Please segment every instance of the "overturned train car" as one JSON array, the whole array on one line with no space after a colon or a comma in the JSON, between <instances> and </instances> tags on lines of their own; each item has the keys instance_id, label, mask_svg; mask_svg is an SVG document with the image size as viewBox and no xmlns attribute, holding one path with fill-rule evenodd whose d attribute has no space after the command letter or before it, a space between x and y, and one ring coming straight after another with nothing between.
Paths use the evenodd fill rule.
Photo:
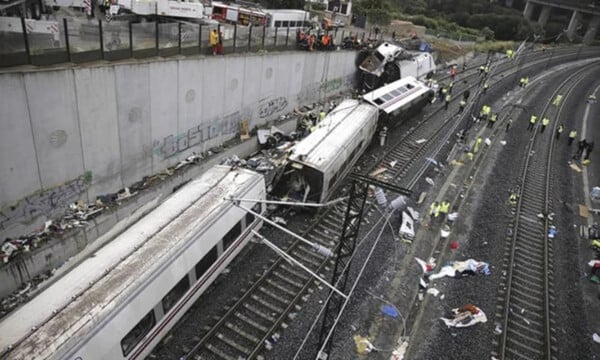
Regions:
<instances>
[{"instance_id":1,"label":"overturned train car","mask_svg":"<svg viewBox=\"0 0 600 360\"><path fill-rule=\"evenodd\" d=\"M385 126L394 126L421 109L431 100L434 94L430 88L413 77L407 77L364 95L363 100L345 100L327 115L325 119L318 124L316 130L293 147L289 156L287 168L279 184L279 195L285 195L295 201L323 203L327 201L358 159L368 147L378 128Z\"/></svg>"},{"instance_id":2,"label":"overturned train car","mask_svg":"<svg viewBox=\"0 0 600 360\"><path fill-rule=\"evenodd\" d=\"M282 180L284 185L289 191L288 196L295 200L306 202L316 202L320 203L325 201L368 146L377 128L379 110L370 104L357 100L347 99L330 112L326 117L309 136L294 146L289 157L289 169Z\"/></svg>"},{"instance_id":3,"label":"overturned train car","mask_svg":"<svg viewBox=\"0 0 600 360\"><path fill-rule=\"evenodd\" d=\"M363 90L370 91L405 77L413 77L420 80L432 75L436 69L436 64L431 54L427 52L421 52L407 51L400 46L389 42L384 42L376 48L372 50L366 50L358 54L357 61L357 67L360 74L360 83Z\"/></svg>"}]
</instances>

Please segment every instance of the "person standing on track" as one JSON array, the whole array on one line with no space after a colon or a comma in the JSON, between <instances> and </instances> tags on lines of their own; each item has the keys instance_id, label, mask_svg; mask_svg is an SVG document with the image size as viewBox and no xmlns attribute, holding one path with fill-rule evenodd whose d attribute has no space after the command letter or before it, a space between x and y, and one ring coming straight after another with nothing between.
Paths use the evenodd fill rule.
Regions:
<instances>
[{"instance_id":1,"label":"person standing on track","mask_svg":"<svg viewBox=\"0 0 600 360\"><path fill-rule=\"evenodd\" d=\"M543 117L541 124L541 129L540 133L543 133L550 121L547 117Z\"/></svg>"},{"instance_id":2,"label":"person standing on track","mask_svg":"<svg viewBox=\"0 0 600 360\"><path fill-rule=\"evenodd\" d=\"M569 134L568 141L568 146L572 146L571 145L576 137L577 135L577 131L575 130L571 130Z\"/></svg>"},{"instance_id":3,"label":"person standing on track","mask_svg":"<svg viewBox=\"0 0 600 360\"><path fill-rule=\"evenodd\" d=\"M562 123L561 123L557 129L556 132L556 139L559 139L560 136L564 130L564 127Z\"/></svg>"},{"instance_id":4,"label":"person standing on track","mask_svg":"<svg viewBox=\"0 0 600 360\"><path fill-rule=\"evenodd\" d=\"M532 131L534 129L536 121L537 121L537 116L533 115L531 115L529 122L529 124L527 130Z\"/></svg>"}]
</instances>

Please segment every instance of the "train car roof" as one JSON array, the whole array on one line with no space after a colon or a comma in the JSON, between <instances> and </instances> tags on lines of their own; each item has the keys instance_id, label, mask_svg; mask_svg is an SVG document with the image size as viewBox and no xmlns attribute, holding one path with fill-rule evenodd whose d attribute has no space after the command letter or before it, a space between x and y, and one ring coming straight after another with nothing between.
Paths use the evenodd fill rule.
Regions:
<instances>
[{"instance_id":1,"label":"train car roof","mask_svg":"<svg viewBox=\"0 0 600 360\"><path fill-rule=\"evenodd\" d=\"M8 354L15 359L42 359L56 351L65 351L67 342L81 340L90 329L92 323L99 323L103 318L102 312L116 308L120 300L130 295L140 284L157 270L164 259L175 255L188 241L187 236L193 229L200 229L218 217L224 203L223 197L240 196L258 181L264 181L262 175L243 169L232 170L227 166L215 166L176 192L158 207L73 269L29 302L0 321L0 351L4 352L9 346L23 340Z\"/></svg>"},{"instance_id":2,"label":"train car roof","mask_svg":"<svg viewBox=\"0 0 600 360\"><path fill-rule=\"evenodd\" d=\"M415 99L419 98L425 92L432 91L425 84L411 76L407 76L368 93L363 96L364 100L380 109L388 114L393 112L409 104Z\"/></svg>"},{"instance_id":3,"label":"train car roof","mask_svg":"<svg viewBox=\"0 0 600 360\"><path fill-rule=\"evenodd\" d=\"M346 99L334 109L317 125L317 129L293 147L289 159L295 162L308 165L321 170L330 162L334 154L338 153L344 148L349 145L348 141L366 125L377 120L378 110L369 104L351 99Z\"/></svg>"}]
</instances>

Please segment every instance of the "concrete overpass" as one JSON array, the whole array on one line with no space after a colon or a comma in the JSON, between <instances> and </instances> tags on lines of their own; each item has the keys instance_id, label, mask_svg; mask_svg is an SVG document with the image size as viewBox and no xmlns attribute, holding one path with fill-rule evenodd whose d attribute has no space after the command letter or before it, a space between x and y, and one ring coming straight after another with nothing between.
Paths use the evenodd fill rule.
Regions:
<instances>
[{"instance_id":1,"label":"concrete overpass","mask_svg":"<svg viewBox=\"0 0 600 360\"><path fill-rule=\"evenodd\" d=\"M582 24L583 16L591 17L584 37L583 42L587 44L591 43L594 39L597 33L598 27L600 24L600 1L594 0L528 0L524 10L524 15L527 20L533 21L533 15L540 6L541 10L537 21L543 28L547 23L553 9L559 9L572 11L572 15L567 30L567 36L570 40L574 39L577 28Z\"/></svg>"}]
</instances>

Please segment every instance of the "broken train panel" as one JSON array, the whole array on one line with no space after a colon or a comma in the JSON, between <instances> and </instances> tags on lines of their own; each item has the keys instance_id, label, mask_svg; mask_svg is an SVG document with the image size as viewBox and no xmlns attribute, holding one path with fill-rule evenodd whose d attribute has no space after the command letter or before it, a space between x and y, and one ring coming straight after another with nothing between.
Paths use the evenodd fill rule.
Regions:
<instances>
[{"instance_id":1,"label":"broken train panel","mask_svg":"<svg viewBox=\"0 0 600 360\"><path fill-rule=\"evenodd\" d=\"M378 109L367 103L351 99L347 99L331 111L324 120L318 123L315 130L308 136L293 147L288 158L288 166L280 184L286 196L293 200L298 201L322 203L326 201L369 145L377 128L379 113Z\"/></svg>"}]
</instances>

